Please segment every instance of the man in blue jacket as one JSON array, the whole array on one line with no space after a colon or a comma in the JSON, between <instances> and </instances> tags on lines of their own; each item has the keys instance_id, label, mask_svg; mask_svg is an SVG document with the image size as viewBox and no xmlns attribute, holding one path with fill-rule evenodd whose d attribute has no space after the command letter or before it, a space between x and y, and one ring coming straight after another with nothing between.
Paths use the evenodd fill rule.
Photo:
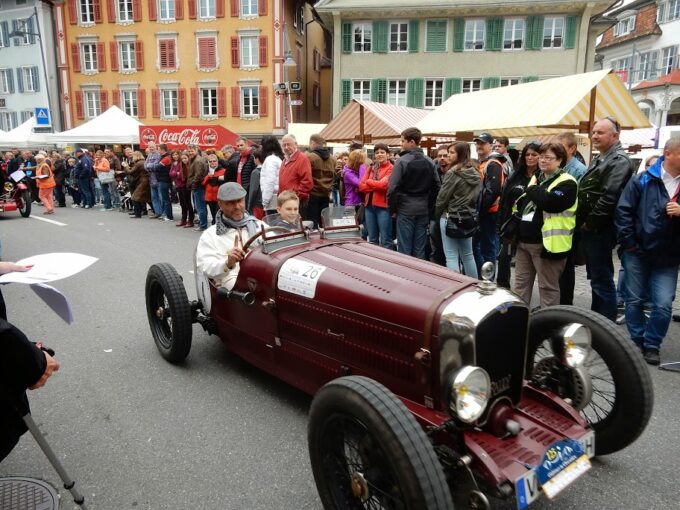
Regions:
<instances>
[{"instance_id":1,"label":"man in blue jacket","mask_svg":"<svg viewBox=\"0 0 680 510\"><path fill-rule=\"evenodd\" d=\"M625 314L627 326L632 339L641 349L647 363L657 366L660 362L659 350L668 330L672 315L672 302L675 295L680 263L680 206L677 201L680 191L680 137L674 137L665 144L663 156L648 170L630 179L623 192L617 206L615 219L625 272L626 302ZM651 313L647 321L643 310L646 294L651 302Z\"/></svg>"}]
</instances>

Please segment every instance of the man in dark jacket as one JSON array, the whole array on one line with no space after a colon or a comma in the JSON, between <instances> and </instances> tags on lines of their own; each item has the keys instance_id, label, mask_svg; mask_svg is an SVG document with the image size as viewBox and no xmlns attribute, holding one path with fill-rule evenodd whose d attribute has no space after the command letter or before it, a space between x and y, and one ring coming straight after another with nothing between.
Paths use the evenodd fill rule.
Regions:
<instances>
[{"instance_id":1,"label":"man in dark jacket","mask_svg":"<svg viewBox=\"0 0 680 510\"><path fill-rule=\"evenodd\" d=\"M616 321L617 309L616 289L614 283L614 270L612 258L612 251L616 243L616 230L614 224L615 207L621 193L632 174L632 166L619 141L620 127L616 120L608 117L595 123L592 133L592 145L601 152L592 162L580 183L578 195L577 224L586 261L587 274L591 284L592 294L591 309L612 320Z\"/></svg>"},{"instance_id":2,"label":"man in dark jacket","mask_svg":"<svg viewBox=\"0 0 680 510\"><path fill-rule=\"evenodd\" d=\"M228 182L233 180L229 178L233 173L234 163L236 169L235 182L241 185L248 192L249 190L251 173L256 167L252 153L252 149L248 144L245 138L239 137L236 142L236 148L237 150L229 161L229 166L225 180Z\"/></svg>"},{"instance_id":3,"label":"man in dark jacket","mask_svg":"<svg viewBox=\"0 0 680 510\"><path fill-rule=\"evenodd\" d=\"M160 154L160 159L155 167L155 173L160 209L160 215L157 215L157 218L167 221L173 220L172 203L170 199L170 190L171 186L170 171L172 163L171 155L166 144L161 144L158 146Z\"/></svg>"},{"instance_id":4,"label":"man in dark jacket","mask_svg":"<svg viewBox=\"0 0 680 510\"><path fill-rule=\"evenodd\" d=\"M672 315L672 302L675 296L680 262L680 206L677 201L680 191L680 137L669 139L664 148L664 154L650 169L630 179L618 202L615 218L619 242L623 251L622 259L624 264L626 325L632 339L643 352L645 360L652 365L660 364L659 350L668 330ZM651 303L651 314L646 321L643 306L647 300Z\"/></svg>"},{"instance_id":5,"label":"man in dark jacket","mask_svg":"<svg viewBox=\"0 0 680 510\"><path fill-rule=\"evenodd\" d=\"M429 208L430 200L435 198L441 185L440 180L433 161L425 155L419 145L423 135L418 128L408 128L401 133L401 148L400 157L395 165L389 180L387 195L388 207L391 213L397 215L396 226L397 230L398 252L426 259L425 251L429 222Z\"/></svg>"},{"instance_id":6,"label":"man in dark jacket","mask_svg":"<svg viewBox=\"0 0 680 510\"><path fill-rule=\"evenodd\" d=\"M91 184L94 173L92 161L82 148L78 147L75 151L75 155L78 161L75 168L74 173L82 198L82 207L86 209L92 209L94 205L94 193L93 195Z\"/></svg>"},{"instance_id":7,"label":"man in dark jacket","mask_svg":"<svg viewBox=\"0 0 680 510\"><path fill-rule=\"evenodd\" d=\"M311 165L312 176L314 184L310 195L307 215L309 220L313 221L316 228L320 224L321 212L324 209L329 207L330 201L330 194L335 173L336 159L325 146L326 142L319 134L313 134L310 138L309 145L310 151L307 155Z\"/></svg>"}]
</instances>

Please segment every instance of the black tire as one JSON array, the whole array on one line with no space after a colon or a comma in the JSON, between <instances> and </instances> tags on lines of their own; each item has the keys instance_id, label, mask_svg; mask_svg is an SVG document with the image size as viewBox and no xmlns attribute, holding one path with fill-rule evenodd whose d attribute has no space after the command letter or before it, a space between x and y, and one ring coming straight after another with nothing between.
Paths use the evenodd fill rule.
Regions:
<instances>
[{"instance_id":1,"label":"black tire","mask_svg":"<svg viewBox=\"0 0 680 510\"><path fill-rule=\"evenodd\" d=\"M163 357L170 362L175 363L183 361L189 353L192 340L192 316L190 304L181 277L171 264L165 263L151 265L147 274L145 293L147 312L150 327L156 346Z\"/></svg>"},{"instance_id":2,"label":"black tire","mask_svg":"<svg viewBox=\"0 0 680 510\"><path fill-rule=\"evenodd\" d=\"M568 323L580 323L590 329L592 339L591 352L583 367L590 375L593 388L592 398L580 412L591 425L596 435L595 447L597 456L613 453L630 445L641 435L648 423L653 409L653 387L649 371L637 347L620 330L615 324L595 312L571 306L555 306L539 310L531 315L529 329L529 347L527 359L527 377L538 377L534 372L535 363L550 356L558 347L552 348L551 338L554 332ZM559 395L571 399L574 395Z\"/></svg>"},{"instance_id":3,"label":"black tire","mask_svg":"<svg viewBox=\"0 0 680 510\"><path fill-rule=\"evenodd\" d=\"M312 468L320 498L326 510L382 508L409 510L449 510L453 508L451 496L441 465L427 436L408 409L384 386L366 377L350 376L334 380L324 386L316 395L311 405L308 429L308 444Z\"/></svg>"},{"instance_id":4,"label":"black tire","mask_svg":"<svg viewBox=\"0 0 680 510\"><path fill-rule=\"evenodd\" d=\"M31 213L32 202L30 193L27 189L21 192L21 198L22 206L19 207L19 211L22 217L29 217Z\"/></svg>"}]
</instances>

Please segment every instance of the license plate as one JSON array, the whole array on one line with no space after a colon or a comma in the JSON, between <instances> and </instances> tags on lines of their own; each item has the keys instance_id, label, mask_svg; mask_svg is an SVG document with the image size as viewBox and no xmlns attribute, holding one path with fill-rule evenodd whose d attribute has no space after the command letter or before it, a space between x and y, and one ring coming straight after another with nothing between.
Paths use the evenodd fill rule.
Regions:
<instances>
[{"instance_id":1,"label":"license plate","mask_svg":"<svg viewBox=\"0 0 680 510\"><path fill-rule=\"evenodd\" d=\"M516 480L515 485L517 504L518 509L522 510L526 508L540 497L543 492L548 498L552 498L573 482L591 467L589 459L593 457L595 453L595 436L593 431L590 431L583 436L578 441L583 450L582 454L541 485L537 476L536 467L530 470Z\"/></svg>"}]
</instances>

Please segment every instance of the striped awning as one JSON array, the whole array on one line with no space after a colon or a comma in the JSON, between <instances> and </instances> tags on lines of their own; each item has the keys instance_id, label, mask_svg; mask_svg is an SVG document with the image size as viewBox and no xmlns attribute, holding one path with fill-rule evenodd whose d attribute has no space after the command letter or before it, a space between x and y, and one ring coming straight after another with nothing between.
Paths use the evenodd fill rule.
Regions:
<instances>
[{"instance_id":1,"label":"striped awning","mask_svg":"<svg viewBox=\"0 0 680 510\"><path fill-rule=\"evenodd\" d=\"M497 136L520 137L587 129L591 107L591 91L595 94L594 120L609 116L618 120L623 129L645 128L651 125L618 77L609 70L593 72L462 94L452 96L417 125L424 134L434 135L439 134L476 133L488 131Z\"/></svg>"},{"instance_id":2,"label":"striped awning","mask_svg":"<svg viewBox=\"0 0 680 510\"><path fill-rule=\"evenodd\" d=\"M328 142L348 142L361 139L361 108L364 112L364 135L370 135L371 143L381 142L390 145L397 145L400 140L400 134L404 129L414 126L428 115L428 111L415 108L391 105L370 101L354 99L326 126L320 134Z\"/></svg>"}]
</instances>

